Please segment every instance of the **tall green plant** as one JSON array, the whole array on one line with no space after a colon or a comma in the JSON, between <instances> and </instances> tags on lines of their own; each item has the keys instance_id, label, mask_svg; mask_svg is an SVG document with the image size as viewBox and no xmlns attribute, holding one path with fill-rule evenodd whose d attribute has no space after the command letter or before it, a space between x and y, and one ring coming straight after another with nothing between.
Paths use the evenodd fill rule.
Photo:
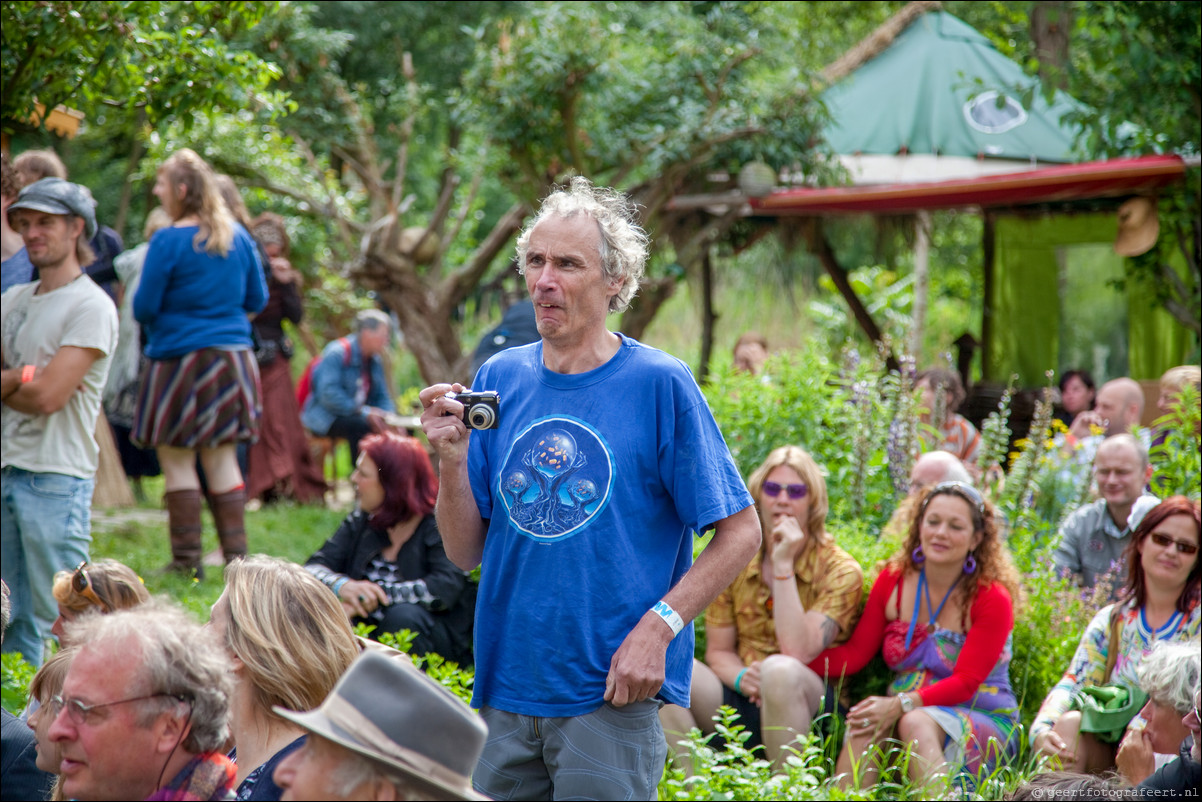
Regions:
<instances>
[{"instance_id":1,"label":"tall green plant","mask_svg":"<svg viewBox=\"0 0 1202 802\"><path fill-rule=\"evenodd\" d=\"M1202 429L1202 413L1198 388L1187 385L1173 401L1169 412L1155 421L1155 429L1164 434L1163 440L1150 449L1150 458L1155 470L1151 483L1152 492L1160 498L1166 498L1172 495L1183 495L1195 500L1202 496L1202 456L1199 452L1199 433Z\"/></svg>"},{"instance_id":2,"label":"tall green plant","mask_svg":"<svg viewBox=\"0 0 1202 802\"><path fill-rule=\"evenodd\" d=\"M858 520L879 529L895 505L887 474L883 438L865 437L864 425L879 431L889 416L878 389L881 380L872 363L858 364L850 376L844 374L815 346L771 357L761 378L732 372L729 368L719 368L704 392L740 470L747 476L776 447L793 443L807 450L826 471L831 522ZM855 387L862 382L858 396Z\"/></svg>"}]
</instances>

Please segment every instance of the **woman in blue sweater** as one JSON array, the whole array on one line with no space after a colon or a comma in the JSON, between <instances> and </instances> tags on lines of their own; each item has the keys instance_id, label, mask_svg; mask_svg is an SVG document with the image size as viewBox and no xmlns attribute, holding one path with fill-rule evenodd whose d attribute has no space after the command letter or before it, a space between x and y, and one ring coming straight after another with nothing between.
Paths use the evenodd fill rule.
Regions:
<instances>
[{"instance_id":1,"label":"woman in blue sweater","mask_svg":"<svg viewBox=\"0 0 1202 802\"><path fill-rule=\"evenodd\" d=\"M243 515L246 489L236 459L236 442L256 439L260 418L259 377L252 349L250 317L264 308L268 293L257 246L222 201L212 169L194 152L185 148L168 157L158 172L153 192L173 220L173 226L161 230L152 238L133 306L134 316L144 327L149 368L142 379L131 439L139 446L155 448L164 474L172 556L168 569L202 576L200 484L195 465L198 453L206 475L210 504L226 562L247 552Z\"/></svg>"}]
</instances>

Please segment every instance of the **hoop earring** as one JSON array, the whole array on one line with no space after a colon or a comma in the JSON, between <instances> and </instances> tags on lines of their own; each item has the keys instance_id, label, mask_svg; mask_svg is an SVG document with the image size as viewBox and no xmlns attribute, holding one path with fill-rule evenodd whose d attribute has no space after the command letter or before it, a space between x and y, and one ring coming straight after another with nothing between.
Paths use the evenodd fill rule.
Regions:
<instances>
[{"instance_id":1,"label":"hoop earring","mask_svg":"<svg viewBox=\"0 0 1202 802\"><path fill-rule=\"evenodd\" d=\"M925 556L921 544L912 551L911 556L912 561L917 565L923 564L925 560Z\"/></svg>"},{"instance_id":2,"label":"hoop earring","mask_svg":"<svg viewBox=\"0 0 1202 802\"><path fill-rule=\"evenodd\" d=\"M977 568L977 561L974 555L970 553L964 563L963 572L966 574L971 574L975 572Z\"/></svg>"}]
</instances>

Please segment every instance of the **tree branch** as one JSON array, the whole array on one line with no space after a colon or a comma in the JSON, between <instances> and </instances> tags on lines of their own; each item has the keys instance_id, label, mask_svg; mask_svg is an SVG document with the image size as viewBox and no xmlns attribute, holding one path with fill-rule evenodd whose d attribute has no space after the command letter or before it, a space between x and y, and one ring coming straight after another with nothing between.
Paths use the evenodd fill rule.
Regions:
<instances>
[{"instance_id":1,"label":"tree branch","mask_svg":"<svg viewBox=\"0 0 1202 802\"><path fill-rule=\"evenodd\" d=\"M522 201L512 205L498 221L463 268L450 274L438 289L437 294L443 305L457 305L478 283L500 251L520 228L528 212L527 206Z\"/></svg>"}]
</instances>

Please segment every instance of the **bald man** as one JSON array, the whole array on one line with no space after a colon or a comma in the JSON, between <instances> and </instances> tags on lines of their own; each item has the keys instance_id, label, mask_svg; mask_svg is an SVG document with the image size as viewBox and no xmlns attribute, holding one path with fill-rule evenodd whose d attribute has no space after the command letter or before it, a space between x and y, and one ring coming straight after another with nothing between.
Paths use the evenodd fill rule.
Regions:
<instances>
[{"instance_id":1,"label":"bald man","mask_svg":"<svg viewBox=\"0 0 1202 802\"><path fill-rule=\"evenodd\" d=\"M1074 420L1069 434L1081 442L1092 435L1091 427L1102 428L1105 438L1130 431L1132 426L1138 426L1143 414L1145 400L1141 386L1133 379L1122 377L1107 382L1098 390L1094 409L1082 412Z\"/></svg>"},{"instance_id":2,"label":"bald man","mask_svg":"<svg viewBox=\"0 0 1202 802\"><path fill-rule=\"evenodd\" d=\"M921 454L913 465L910 476L910 490L912 494L944 481L959 481L972 484L972 479L963 462L951 452L937 450Z\"/></svg>"},{"instance_id":3,"label":"bald man","mask_svg":"<svg viewBox=\"0 0 1202 802\"><path fill-rule=\"evenodd\" d=\"M1144 410L1144 395L1139 383L1129 378L1121 377L1107 382L1098 390L1094 409L1078 414L1069 432L1056 435L1055 441L1059 447L1059 459L1052 480L1045 488L1047 498L1039 503L1039 513L1049 518L1063 505L1080 498L1088 481L1098 448L1106 439L1124 433L1133 433L1142 444L1146 453L1152 442L1152 433L1139 425ZM1100 433L1094 435L1091 429L1101 429Z\"/></svg>"},{"instance_id":4,"label":"bald man","mask_svg":"<svg viewBox=\"0 0 1202 802\"><path fill-rule=\"evenodd\" d=\"M1092 470L1100 498L1074 511L1061 527L1053 558L1058 572L1072 575L1082 587L1093 588L1101 576L1108 573L1116 577L1109 596L1114 599L1122 585L1123 570L1111 568L1120 562L1134 530L1148 511L1159 503L1159 499L1143 491L1152 473L1145 444L1131 434L1122 433L1106 439L1098 448Z\"/></svg>"},{"instance_id":5,"label":"bald man","mask_svg":"<svg viewBox=\"0 0 1202 802\"><path fill-rule=\"evenodd\" d=\"M907 495L898 505L890 519L882 530L881 538L899 543L906 538L915 506L930 487L945 481L957 481L972 485L973 481L969 471L957 456L947 451L937 450L921 454L915 461L910 474L910 487Z\"/></svg>"}]
</instances>

